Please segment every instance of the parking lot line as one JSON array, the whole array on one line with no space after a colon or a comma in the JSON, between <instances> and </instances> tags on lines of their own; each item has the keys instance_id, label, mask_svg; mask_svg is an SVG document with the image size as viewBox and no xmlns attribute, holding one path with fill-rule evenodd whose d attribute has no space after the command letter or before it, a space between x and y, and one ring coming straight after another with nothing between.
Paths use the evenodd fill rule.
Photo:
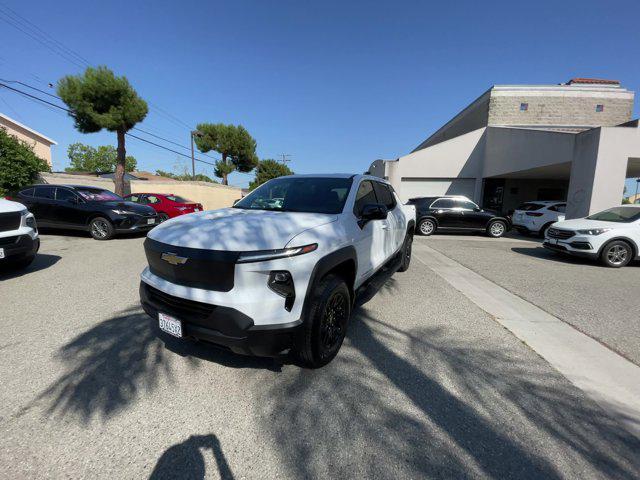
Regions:
<instances>
[{"instance_id":1,"label":"parking lot line","mask_svg":"<svg viewBox=\"0 0 640 480\"><path fill-rule=\"evenodd\" d=\"M497 321L541 356L569 380L620 421L629 430L640 437L640 368L631 362L559 319L424 244L414 245L414 257L429 268L482 309L494 317Z\"/></svg>"}]
</instances>

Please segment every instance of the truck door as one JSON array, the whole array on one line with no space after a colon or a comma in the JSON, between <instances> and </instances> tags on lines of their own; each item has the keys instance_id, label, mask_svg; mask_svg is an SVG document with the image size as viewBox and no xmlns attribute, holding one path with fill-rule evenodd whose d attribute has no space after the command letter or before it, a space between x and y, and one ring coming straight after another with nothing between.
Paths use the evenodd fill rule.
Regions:
<instances>
[{"instance_id":1,"label":"truck door","mask_svg":"<svg viewBox=\"0 0 640 480\"><path fill-rule=\"evenodd\" d=\"M387 220L374 220L366 222L362 227L357 227L358 234L354 241L357 254L358 268L358 281L367 277L383 264L386 258L385 253L385 243L387 239L389 227ZM379 203L376 196L372 182L369 180L363 180L358 187L353 210L356 223L361 217L362 210L366 204L375 204Z\"/></svg>"}]
</instances>

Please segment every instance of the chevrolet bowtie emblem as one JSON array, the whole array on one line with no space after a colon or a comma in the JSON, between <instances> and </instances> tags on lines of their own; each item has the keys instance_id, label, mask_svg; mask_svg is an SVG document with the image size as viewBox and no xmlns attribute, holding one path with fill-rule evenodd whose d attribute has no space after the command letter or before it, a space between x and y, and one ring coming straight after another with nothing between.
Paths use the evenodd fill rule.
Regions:
<instances>
[{"instance_id":1,"label":"chevrolet bowtie emblem","mask_svg":"<svg viewBox=\"0 0 640 480\"><path fill-rule=\"evenodd\" d=\"M176 265L181 265L186 263L188 259L184 257L179 256L174 253L162 253L161 258L163 260L175 266Z\"/></svg>"}]
</instances>

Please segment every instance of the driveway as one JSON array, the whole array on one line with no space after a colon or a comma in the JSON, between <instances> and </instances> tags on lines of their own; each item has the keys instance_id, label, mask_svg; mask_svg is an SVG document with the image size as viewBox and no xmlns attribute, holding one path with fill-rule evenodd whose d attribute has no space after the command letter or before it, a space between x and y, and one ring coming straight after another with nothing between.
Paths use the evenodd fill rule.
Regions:
<instances>
[{"instance_id":1,"label":"driveway","mask_svg":"<svg viewBox=\"0 0 640 480\"><path fill-rule=\"evenodd\" d=\"M429 238L419 237L420 241L443 254L570 324L579 330L596 339L640 366L640 294L640 262L635 262L622 269L605 268L594 262L560 255L542 248L540 239L515 235L500 239L495 239L474 235L435 235Z\"/></svg>"},{"instance_id":2,"label":"driveway","mask_svg":"<svg viewBox=\"0 0 640 480\"><path fill-rule=\"evenodd\" d=\"M534 352L418 260L407 272L381 277L363 296L341 353L327 368L306 371L288 363L237 356L200 345L171 339L159 333L154 322L141 312L137 299L138 276L145 263L141 237L99 242L84 237L43 235L41 256L27 273L0 277L3 333L0 368L0 460L5 478L406 478L640 478L640 443Z\"/></svg>"}]
</instances>

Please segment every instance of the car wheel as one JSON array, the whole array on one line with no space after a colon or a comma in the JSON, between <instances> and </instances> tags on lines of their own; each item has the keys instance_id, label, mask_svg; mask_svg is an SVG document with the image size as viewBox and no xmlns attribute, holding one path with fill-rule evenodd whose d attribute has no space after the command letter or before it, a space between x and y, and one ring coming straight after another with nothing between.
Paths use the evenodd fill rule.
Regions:
<instances>
[{"instance_id":1,"label":"car wheel","mask_svg":"<svg viewBox=\"0 0 640 480\"><path fill-rule=\"evenodd\" d=\"M413 235L407 233L400 253L402 257L401 256L401 261L400 266L398 269L399 272L403 272L407 271L410 265L412 249Z\"/></svg>"},{"instance_id":2,"label":"car wheel","mask_svg":"<svg viewBox=\"0 0 640 480\"><path fill-rule=\"evenodd\" d=\"M418 230L421 235L429 236L436 232L437 226L434 220L430 219L423 219L418 225Z\"/></svg>"},{"instance_id":3,"label":"car wheel","mask_svg":"<svg viewBox=\"0 0 640 480\"><path fill-rule=\"evenodd\" d=\"M618 268L622 267L628 264L632 260L633 251L631 247L627 242L617 240L609 243L603 248L600 257L601 263L607 267Z\"/></svg>"},{"instance_id":4,"label":"car wheel","mask_svg":"<svg viewBox=\"0 0 640 480\"><path fill-rule=\"evenodd\" d=\"M507 229L506 225L503 221L497 220L490 223L487 228L487 234L493 238L497 238L501 237L506 233Z\"/></svg>"},{"instance_id":5,"label":"car wheel","mask_svg":"<svg viewBox=\"0 0 640 480\"><path fill-rule=\"evenodd\" d=\"M113 237L115 230L112 223L109 220L102 217L97 217L92 219L89 225L89 230L92 237L97 240L107 240Z\"/></svg>"},{"instance_id":6,"label":"car wheel","mask_svg":"<svg viewBox=\"0 0 640 480\"><path fill-rule=\"evenodd\" d=\"M159 222L162 223L167 220L169 219L169 215L163 212L161 213L159 213L158 216Z\"/></svg>"},{"instance_id":7,"label":"car wheel","mask_svg":"<svg viewBox=\"0 0 640 480\"><path fill-rule=\"evenodd\" d=\"M308 312L303 324L303 328L295 348L295 353L304 365L311 368L319 368L329 363L337 354L345 337L347 326L351 311L351 303L349 290L344 280L336 275L329 275L324 278L314 287L310 301Z\"/></svg>"}]
</instances>

